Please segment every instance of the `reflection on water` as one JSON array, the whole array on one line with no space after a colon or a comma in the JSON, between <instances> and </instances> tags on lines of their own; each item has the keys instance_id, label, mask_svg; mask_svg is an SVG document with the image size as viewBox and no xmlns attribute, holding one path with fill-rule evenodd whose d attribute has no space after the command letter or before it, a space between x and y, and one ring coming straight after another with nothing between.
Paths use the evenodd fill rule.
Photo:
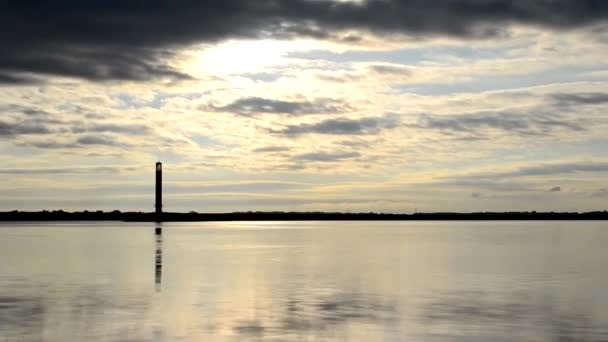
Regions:
<instances>
[{"instance_id":1,"label":"reflection on water","mask_svg":"<svg viewBox=\"0 0 608 342\"><path fill-rule=\"evenodd\" d=\"M0 226L0 249L6 262L0 263L0 341L311 341L608 341L608 305L604 247L608 241L608 225L601 223L398 223L319 222L270 224L246 223L167 224L152 235L146 224L78 224L31 226ZM154 258L154 276L150 271L150 260Z\"/></svg>"},{"instance_id":2,"label":"reflection on water","mask_svg":"<svg viewBox=\"0 0 608 342\"><path fill-rule=\"evenodd\" d=\"M159 292L162 287L162 227L157 226L155 229L156 244L155 259L155 281L156 291Z\"/></svg>"},{"instance_id":3,"label":"reflection on water","mask_svg":"<svg viewBox=\"0 0 608 342\"><path fill-rule=\"evenodd\" d=\"M44 317L46 309L42 298L38 297L4 296L0 296L0 336L9 339L17 339L21 336L39 336L43 328Z\"/></svg>"},{"instance_id":4,"label":"reflection on water","mask_svg":"<svg viewBox=\"0 0 608 342\"><path fill-rule=\"evenodd\" d=\"M539 341L606 341L608 337L608 327L605 320L601 322L594 321L589 309L581 306L575 307L555 307L555 301L546 297L539 301L524 294L504 298L483 293L465 293L442 294L425 306L420 317L422 326L433 332L424 337L432 337L436 340L449 341L457 337L469 340L490 340Z\"/></svg>"},{"instance_id":5,"label":"reflection on water","mask_svg":"<svg viewBox=\"0 0 608 342\"><path fill-rule=\"evenodd\" d=\"M287 336L298 336L298 341L304 337L330 337L345 333L347 328L358 325L370 327L380 326L390 330L396 330L399 319L395 306L391 303L383 303L381 299L359 293L338 293L318 298L311 298L309 294L304 294L298 299L278 299L283 304L278 306L278 310L264 320L236 321L232 328L234 332L243 337L254 336L272 339L281 339Z\"/></svg>"}]
</instances>

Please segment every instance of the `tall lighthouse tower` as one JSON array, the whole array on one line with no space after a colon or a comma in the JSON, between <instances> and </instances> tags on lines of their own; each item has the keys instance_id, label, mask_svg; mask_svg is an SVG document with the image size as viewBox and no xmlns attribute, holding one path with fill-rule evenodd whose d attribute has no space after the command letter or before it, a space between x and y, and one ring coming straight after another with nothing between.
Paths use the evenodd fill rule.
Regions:
<instances>
[{"instance_id":1,"label":"tall lighthouse tower","mask_svg":"<svg viewBox=\"0 0 608 342\"><path fill-rule=\"evenodd\" d=\"M156 212L155 210L157 221L160 221L162 214L162 163L157 161L156 166L156 177L155 200L155 206Z\"/></svg>"}]
</instances>

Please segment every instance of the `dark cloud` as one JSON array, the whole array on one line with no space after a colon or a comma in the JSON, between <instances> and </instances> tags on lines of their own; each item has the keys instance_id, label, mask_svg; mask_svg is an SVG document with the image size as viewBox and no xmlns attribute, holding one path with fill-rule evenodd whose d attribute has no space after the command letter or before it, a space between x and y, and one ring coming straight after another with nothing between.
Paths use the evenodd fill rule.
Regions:
<instances>
[{"instance_id":1,"label":"dark cloud","mask_svg":"<svg viewBox=\"0 0 608 342\"><path fill-rule=\"evenodd\" d=\"M268 147L258 148L253 150L253 152L257 153L261 153L280 152L284 152L292 150L288 147L282 146L270 146Z\"/></svg>"},{"instance_id":2,"label":"dark cloud","mask_svg":"<svg viewBox=\"0 0 608 342\"><path fill-rule=\"evenodd\" d=\"M52 74L70 77L82 78L96 81L113 80L127 80L144 81L156 78L165 78L173 80L189 79L189 76L171 69L166 63L165 59L160 57L164 55L168 59L169 52L162 53L145 49L139 51L134 47L131 52L126 47L122 49L104 50L93 48L84 48L66 49L62 51L45 50L28 52L33 47L22 47L22 51L14 51L15 55L9 55L8 51L0 54L0 68L6 66L7 72L16 71L25 71L37 74ZM26 78L18 78L14 75L18 83L32 83Z\"/></svg>"},{"instance_id":3,"label":"dark cloud","mask_svg":"<svg viewBox=\"0 0 608 342\"><path fill-rule=\"evenodd\" d=\"M540 114L531 113L527 114L504 112L483 112L479 113L450 115L420 115L416 128L432 129L470 134L486 129L492 129L504 131L524 136L550 135L555 129L560 129L572 131L584 131L585 129L578 123L563 119L556 115Z\"/></svg>"},{"instance_id":4,"label":"dark cloud","mask_svg":"<svg viewBox=\"0 0 608 342\"><path fill-rule=\"evenodd\" d=\"M326 99L319 99L312 101L291 101L270 99L255 97L239 99L224 106L209 105L205 109L218 112L226 112L245 115L263 114L261 113L274 114L303 115L310 114L327 114L344 112L350 109L348 105L340 100Z\"/></svg>"},{"instance_id":5,"label":"dark cloud","mask_svg":"<svg viewBox=\"0 0 608 342\"><path fill-rule=\"evenodd\" d=\"M573 94L565 93L559 93L550 95L551 98L556 101L560 104L567 105L597 105L604 104L608 103L608 93L571 93Z\"/></svg>"},{"instance_id":6,"label":"dark cloud","mask_svg":"<svg viewBox=\"0 0 608 342\"><path fill-rule=\"evenodd\" d=\"M360 154L356 152L316 152L314 153L310 153L302 154L294 156L293 160L302 161L308 161L329 162L338 161L346 159L350 159L355 158L360 156Z\"/></svg>"},{"instance_id":7,"label":"dark cloud","mask_svg":"<svg viewBox=\"0 0 608 342\"><path fill-rule=\"evenodd\" d=\"M555 186L557 187L554 187L550 189L549 188L549 192L561 192L562 190L560 186Z\"/></svg>"},{"instance_id":8,"label":"dark cloud","mask_svg":"<svg viewBox=\"0 0 608 342\"><path fill-rule=\"evenodd\" d=\"M357 119L331 119L312 124L289 125L284 130L272 131L278 133L290 136L294 136L306 134L320 134L343 135L351 135L378 134L381 130L395 128L398 123L396 118L392 116L385 116L383 117L372 117Z\"/></svg>"},{"instance_id":9,"label":"dark cloud","mask_svg":"<svg viewBox=\"0 0 608 342\"><path fill-rule=\"evenodd\" d=\"M307 36L324 39L335 39L355 44L361 39L356 35L343 36L348 31L368 31L378 33L404 33L414 35L445 35L463 37L491 37L501 34L507 24L513 23L564 29L590 25L608 18L608 2L601 0L436 0L370 0L362 2L340 2L325 0L225 0L221 1L205 0L144 1L134 0L111 1L105 0L60 0L54 1L32 0L0 1L0 82L12 84L27 82L30 74L57 75L83 78L96 81L111 80L146 80L154 78L182 79L189 77L172 68L167 61L174 48L202 42L213 42L230 38L254 38Z\"/></svg>"}]
</instances>

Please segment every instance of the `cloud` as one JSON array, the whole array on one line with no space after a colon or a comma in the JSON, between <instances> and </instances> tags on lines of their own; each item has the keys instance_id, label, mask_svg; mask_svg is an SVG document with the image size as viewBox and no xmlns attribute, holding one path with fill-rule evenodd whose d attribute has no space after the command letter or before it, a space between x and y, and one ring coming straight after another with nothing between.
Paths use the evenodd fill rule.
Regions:
<instances>
[{"instance_id":1,"label":"cloud","mask_svg":"<svg viewBox=\"0 0 608 342\"><path fill-rule=\"evenodd\" d=\"M557 187L554 187L550 189L549 188L549 192L561 192L562 190L560 186L555 186Z\"/></svg>"},{"instance_id":2,"label":"cloud","mask_svg":"<svg viewBox=\"0 0 608 342\"><path fill-rule=\"evenodd\" d=\"M32 135L48 134L52 133L48 128L42 125L34 123L28 122L13 123L0 121L0 136Z\"/></svg>"},{"instance_id":3,"label":"cloud","mask_svg":"<svg viewBox=\"0 0 608 342\"><path fill-rule=\"evenodd\" d=\"M559 93L555 94L552 94L549 96L560 104L567 105L597 105L604 104L608 103L608 93L574 93L570 94L566 93Z\"/></svg>"},{"instance_id":4,"label":"cloud","mask_svg":"<svg viewBox=\"0 0 608 342\"><path fill-rule=\"evenodd\" d=\"M291 190L301 188L306 186L306 184L290 182L270 181L266 181L250 182L245 182L208 184L196 185L198 184L186 185L167 185L167 191L176 194L180 194L203 193L207 194L212 193L225 193L229 194L240 193L262 193L267 194L273 192L277 192Z\"/></svg>"},{"instance_id":5,"label":"cloud","mask_svg":"<svg viewBox=\"0 0 608 342\"><path fill-rule=\"evenodd\" d=\"M292 150L288 147L284 146L267 146L269 147L257 148L255 149L251 152L260 153L279 152L284 152Z\"/></svg>"},{"instance_id":6,"label":"cloud","mask_svg":"<svg viewBox=\"0 0 608 342\"><path fill-rule=\"evenodd\" d=\"M407 67L402 66L398 65L382 64L375 64L369 66L369 69L376 73L380 74L389 75L400 75L402 76L411 74L411 70Z\"/></svg>"},{"instance_id":7,"label":"cloud","mask_svg":"<svg viewBox=\"0 0 608 342\"><path fill-rule=\"evenodd\" d=\"M356 152L316 152L314 153L309 153L297 155L293 157L293 160L300 161L308 161L327 162L331 162L355 158L360 156L360 154Z\"/></svg>"},{"instance_id":8,"label":"cloud","mask_svg":"<svg viewBox=\"0 0 608 342\"><path fill-rule=\"evenodd\" d=\"M38 81L36 79L29 76L15 74L1 73L0 71L0 84L13 85L25 85L34 83Z\"/></svg>"},{"instance_id":9,"label":"cloud","mask_svg":"<svg viewBox=\"0 0 608 342\"><path fill-rule=\"evenodd\" d=\"M507 112L481 112L479 113L444 115L432 115L426 114L420 115L416 127L426 129L431 129L464 133L477 133L482 130L487 129L501 130L506 132L515 133L522 136L539 135L548 135L558 128L570 131L584 131L585 129L578 123L569 120L561 119L558 115L538 114L531 113L525 114Z\"/></svg>"},{"instance_id":10,"label":"cloud","mask_svg":"<svg viewBox=\"0 0 608 342\"><path fill-rule=\"evenodd\" d=\"M327 82L341 83L356 82L362 80L363 76L352 73L337 73L320 73L316 75L318 79Z\"/></svg>"},{"instance_id":11,"label":"cloud","mask_svg":"<svg viewBox=\"0 0 608 342\"><path fill-rule=\"evenodd\" d=\"M284 130L272 131L278 133L290 136L294 136L306 134L350 135L376 134L385 129L395 128L398 123L396 118L392 116L385 116L383 117L372 117L357 119L345 119L347 118L325 120L314 124L310 124L288 125Z\"/></svg>"},{"instance_id":12,"label":"cloud","mask_svg":"<svg viewBox=\"0 0 608 342\"><path fill-rule=\"evenodd\" d=\"M86 135L88 136L83 136L77 139L77 143L79 144L86 145L101 145L112 146L117 145L117 142L112 138L108 136L92 135Z\"/></svg>"},{"instance_id":13,"label":"cloud","mask_svg":"<svg viewBox=\"0 0 608 342\"><path fill-rule=\"evenodd\" d=\"M241 74L242 77L246 77L254 81L259 82L271 82L275 81L281 77L282 75L279 73L260 72L258 73Z\"/></svg>"},{"instance_id":14,"label":"cloud","mask_svg":"<svg viewBox=\"0 0 608 342\"><path fill-rule=\"evenodd\" d=\"M374 0L362 1L264 0L256 1L242 0L204 1L174 0L170 5L161 0L136 1L132 0L115 1L99 0L82 1L68 0L47 1L37 0L5 1L0 4L0 82L14 84L28 81L26 74L70 76L96 81L113 80L146 80L158 78L182 79L188 76L174 69L168 62L175 48L206 42L212 42L232 38L255 38L304 36L322 39L340 39L355 44L359 42L358 35L343 34L354 31L366 31L380 34L397 33L421 36L492 37L504 34L505 26L511 23L546 27L552 29L578 28L606 20L608 16L608 3L600 0L459 0L438 0L431 3L425 0Z\"/></svg>"},{"instance_id":15,"label":"cloud","mask_svg":"<svg viewBox=\"0 0 608 342\"><path fill-rule=\"evenodd\" d=\"M591 197L608 197L608 188L602 188L595 191L591 194Z\"/></svg>"},{"instance_id":16,"label":"cloud","mask_svg":"<svg viewBox=\"0 0 608 342\"><path fill-rule=\"evenodd\" d=\"M81 125L72 128L72 133L83 133L87 132L104 133L110 132L111 133L124 133L134 135L143 135L150 132L150 128L144 125L134 124L117 124L99 123L97 124L92 124L83 126Z\"/></svg>"},{"instance_id":17,"label":"cloud","mask_svg":"<svg viewBox=\"0 0 608 342\"><path fill-rule=\"evenodd\" d=\"M16 168L0 169L0 174L16 175L25 174L85 174L106 173L110 173L114 174L126 171L132 171L136 168L128 167L130 168L118 167L89 167L87 168L20 168Z\"/></svg>"},{"instance_id":18,"label":"cloud","mask_svg":"<svg viewBox=\"0 0 608 342\"><path fill-rule=\"evenodd\" d=\"M93 81L123 80L144 81L155 79L186 80L192 77L173 69L166 63L172 54L166 51L160 52L147 49L141 49L125 47L109 47L107 51L100 47L78 47L71 49L67 47L52 47L49 51L37 45L19 47L23 50L0 52L0 72L4 71L5 77L1 80L8 80L8 84L26 84L35 82L33 78L20 76L22 71L39 75L57 75L85 79ZM44 47L44 42L37 42Z\"/></svg>"},{"instance_id":19,"label":"cloud","mask_svg":"<svg viewBox=\"0 0 608 342\"><path fill-rule=\"evenodd\" d=\"M536 165L525 166L515 169L516 170L479 173L475 173L468 176L465 178L480 179L486 179L509 178L535 176L543 176L561 174L572 174L581 172L602 173L608 172L608 162L566 162L564 163L556 163Z\"/></svg>"},{"instance_id":20,"label":"cloud","mask_svg":"<svg viewBox=\"0 0 608 342\"><path fill-rule=\"evenodd\" d=\"M473 174L464 176L448 177L448 180L434 181L430 183L421 183L424 187L435 186L445 188L460 188L475 189L492 192L524 192L535 191L535 188L526 183L510 181L497 181L499 178L483 177L487 175L485 174L481 176L475 173ZM470 195L474 198L484 196L483 192L477 191Z\"/></svg>"},{"instance_id":21,"label":"cloud","mask_svg":"<svg viewBox=\"0 0 608 342\"><path fill-rule=\"evenodd\" d=\"M274 114L302 115L311 114L327 114L344 112L351 108L342 101L330 99L318 99L311 101L292 101L269 99L257 97L249 97L247 98L242 98L224 106L208 105L206 109L217 112L226 112L244 115L263 114L261 113Z\"/></svg>"},{"instance_id":22,"label":"cloud","mask_svg":"<svg viewBox=\"0 0 608 342\"><path fill-rule=\"evenodd\" d=\"M55 141L43 140L45 141L34 141L20 142L16 143L17 146L28 147L33 147L41 149L65 149L76 148L80 146L76 143L72 142L67 142L67 143Z\"/></svg>"},{"instance_id":23,"label":"cloud","mask_svg":"<svg viewBox=\"0 0 608 342\"><path fill-rule=\"evenodd\" d=\"M128 146L129 144L116 140L113 136L108 135L90 134L86 134L81 136L67 137L54 137L51 139L45 140L29 139L15 142L15 146L28 147L33 147L41 149L71 149L87 147L96 145L105 146Z\"/></svg>"}]
</instances>

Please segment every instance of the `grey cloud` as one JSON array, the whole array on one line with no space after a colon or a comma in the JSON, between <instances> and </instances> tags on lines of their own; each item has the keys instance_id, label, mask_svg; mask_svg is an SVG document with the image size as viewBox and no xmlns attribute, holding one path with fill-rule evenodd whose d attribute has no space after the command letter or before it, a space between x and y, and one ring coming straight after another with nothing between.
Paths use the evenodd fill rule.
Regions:
<instances>
[{"instance_id":1,"label":"grey cloud","mask_svg":"<svg viewBox=\"0 0 608 342\"><path fill-rule=\"evenodd\" d=\"M425 114L420 116L416 127L426 129L432 129L462 133L476 133L481 130L486 129L495 129L518 134L522 136L539 135L547 135L558 128L573 131L584 131L585 129L578 123L563 119L556 115L540 114L525 114L505 112L482 112L478 113L449 115L429 115Z\"/></svg>"},{"instance_id":2,"label":"grey cloud","mask_svg":"<svg viewBox=\"0 0 608 342\"><path fill-rule=\"evenodd\" d=\"M310 124L288 125L284 130L272 131L278 133L290 136L295 136L305 134L320 134L343 135L353 135L376 134L385 129L395 128L398 122L395 116L385 116L383 117L372 117L357 119L345 119L347 118L325 120L314 124Z\"/></svg>"},{"instance_id":3,"label":"grey cloud","mask_svg":"<svg viewBox=\"0 0 608 342\"><path fill-rule=\"evenodd\" d=\"M61 140L38 140L17 142L16 145L26 147L33 147L43 149L65 149L78 148L92 145L115 146L122 145L127 146L123 143L120 143L110 136L92 135L86 135L78 137L74 140L67 141Z\"/></svg>"},{"instance_id":4,"label":"grey cloud","mask_svg":"<svg viewBox=\"0 0 608 342\"><path fill-rule=\"evenodd\" d=\"M271 182L251 182L228 184L191 185L185 186L167 185L167 191L177 194L200 193L266 193L270 192L291 190L304 187L306 184L273 181Z\"/></svg>"},{"instance_id":5,"label":"grey cloud","mask_svg":"<svg viewBox=\"0 0 608 342\"><path fill-rule=\"evenodd\" d=\"M580 172L590 172L603 173L608 172L608 162L572 162L568 163L563 163L545 164L521 167L512 171L498 172L490 172L486 173L472 174L465 178L482 179L488 179L507 178L533 176L543 176L561 174L572 174Z\"/></svg>"},{"instance_id":6,"label":"grey cloud","mask_svg":"<svg viewBox=\"0 0 608 342\"><path fill-rule=\"evenodd\" d=\"M102 145L113 146L118 144L115 140L108 136L92 135L86 135L88 136L84 136L77 139L77 143L79 144L86 145Z\"/></svg>"},{"instance_id":7,"label":"grey cloud","mask_svg":"<svg viewBox=\"0 0 608 342\"><path fill-rule=\"evenodd\" d=\"M596 191L591 194L592 197L608 197L608 189L606 188L602 188Z\"/></svg>"},{"instance_id":8,"label":"grey cloud","mask_svg":"<svg viewBox=\"0 0 608 342\"><path fill-rule=\"evenodd\" d=\"M5 136L27 135L31 135L50 134L51 132L47 127L35 123L27 122L14 123L4 122L0 121L0 137Z\"/></svg>"},{"instance_id":9,"label":"grey cloud","mask_svg":"<svg viewBox=\"0 0 608 342\"><path fill-rule=\"evenodd\" d=\"M554 186L547 189L539 189L538 185L535 180L525 179L525 177L540 177L562 175L560 176L581 173L608 173L608 162L588 162L581 161L577 162L551 163L524 166L510 170L502 171L474 172L462 175L458 175L446 177L442 180L431 183L433 186L456 187L495 192L537 192L541 191L552 192L560 192L564 189L560 186Z\"/></svg>"},{"instance_id":10,"label":"grey cloud","mask_svg":"<svg viewBox=\"0 0 608 342\"><path fill-rule=\"evenodd\" d=\"M326 114L344 112L351 108L342 101L330 99L317 99L313 101L291 101L270 99L255 97L239 99L224 106L209 105L206 109L217 112L227 112L245 115L262 114L260 113L277 114L301 115L310 114Z\"/></svg>"},{"instance_id":11,"label":"grey cloud","mask_svg":"<svg viewBox=\"0 0 608 342\"><path fill-rule=\"evenodd\" d=\"M80 146L77 144L72 142L66 143L55 141L30 141L26 142L20 142L16 143L17 146L28 147L33 147L41 149L61 149L76 148Z\"/></svg>"},{"instance_id":12,"label":"grey cloud","mask_svg":"<svg viewBox=\"0 0 608 342\"><path fill-rule=\"evenodd\" d=\"M436 181L429 183L422 183L422 186L428 186L429 184L433 186L467 188L486 191L497 192L510 192L515 191L520 192L535 191L536 189L528 184L511 181L497 181L497 178L492 178L487 175L472 174L471 175L456 177L448 177L448 180ZM483 192L477 191L480 196L483 196Z\"/></svg>"},{"instance_id":13,"label":"grey cloud","mask_svg":"<svg viewBox=\"0 0 608 342\"><path fill-rule=\"evenodd\" d=\"M369 66L369 69L379 74L394 75L408 75L412 72L409 68L402 66L396 65L380 64L377 64Z\"/></svg>"},{"instance_id":14,"label":"grey cloud","mask_svg":"<svg viewBox=\"0 0 608 342\"><path fill-rule=\"evenodd\" d=\"M36 168L24 169L16 168L0 169L0 174L18 175L21 174L78 174L101 173L117 173L125 171L132 171L136 169L132 168L109 167L93 167L89 168Z\"/></svg>"},{"instance_id":15,"label":"grey cloud","mask_svg":"<svg viewBox=\"0 0 608 342\"><path fill-rule=\"evenodd\" d=\"M353 73L344 73L340 74L330 73L323 73L317 75L317 78L323 81L339 83L354 82L358 81L362 79L362 75L357 75Z\"/></svg>"},{"instance_id":16,"label":"grey cloud","mask_svg":"<svg viewBox=\"0 0 608 342\"><path fill-rule=\"evenodd\" d=\"M282 146L270 146L268 147L258 148L253 150L253 152L258 153L281 152L284 152L292 150L288 147Z\"/></svg>"},{"instance_id":17,"label":"grey cloud","mask_svg":"<svg viewBox=\"0 0 608 342\"><path fill-rule=\"evenodd\" d=\"M597 105L604 104L608 103L608 93L559 93L550 95L551 98L561 104L566 105Z\"/></svg>"},{"instance_id":18,"label":"grey cloud","mask_svg":"<svg viewBox=\"0 0 608 342\"><path fill-rule=\"evenodd\" d=\"M244 74L242 76L249 78L252 80L259 82L272 82L278 79L282 76L280 73L273 73L262 72L258 73L254 73Z\"/></svg>"},{"instance_id":19,"label":"grey cloud","mask_svg":"<svg viewBox=\"0 0 608 342\"><path fill-rule=\"evenodd\" d=\"M144 125L134 124L120 124L98 123L100 124L83 125L79 125L72 128L72 132L75 133L93 132L98 133L124 133L134 135L143 135L150 132L150 128Z\"/></svg>"},{"instance_id":20,"label":"grey cloud","mask_svg":"<svg viewBox=\"0 0 608 342\"><path fill-rule=\"evenodd\" d=\"M350 2L299 0L234 0L212 1L173 0L170 4L160 0L137 1L133 0L114 1L100 0L79 1L75 0L44 1L40 0L22 0L18 1L5 1L0 4L0 39L3 43L0 53L0 82L14 84L28 81L28 74L72 76L96 81L111 80L146 80L154 78L182 79L189 77L172 68L167 61L173 48L203 42L213 42L230 38L254 38L307 36L325 39L337 39L355 44L360 40L356 35L344 36L349 31L369 31L377 33L403 33L422 36L441 35L464 37L491 37L502 34L506 25L511 23L541 26L552 29L578 28L605 21L608 16L608 2L600 0L438 0L430 2L426 0L370 0L362 2Z\"/></svg>"},{"instance_id":21,"label":"grey cloud","mask_svg":"<svg viewBox=\"0 0 608 342\"><path fill-rule=\"evenodd\" d=\"M356 35L350 34L345 35L347 36L340 37L340 41L348 43L353 43L360 42L364 40L363 37Z\"/></svg>"},{"instance_id":22,"label":"grey cloud","mask_svg":"<svg viewBox=\"0 0 608 342\"><path fill-rule=\"evenodd\" d=\"M17 74L13 74L3 73L0 72L0 84L13 85L26 85L34 83L39 81L34 78L27 76Z\"/></svg>"},{"instance_id":23,"label":"grey cloud","mask_svg":"<svg viewBox=\"0 0 608 342\"><path fill-rule=\"evenodd\" d=\"M22 108L21 111L21 113L25 114L27 116L35 117L38 119L40 119L42 117L46 117L50 115L48 112L42 110L30 108Z\"/></svg>"},{"instance_id":24,"label":"grey cloud","mask_svg":"<svg viewBox=\"0 0 608 342\"><path fill-rule=\"evenodd\" d=\"M0 112L5 113L14 120L9 121L0 121L0 136L13 137L24 136L12 142L15 146L32 147L43 149L63 149L76 148L88 145L119 145L112 137L99 134L112 133L124 135L143 135L152 131L148 126L140 124L115 124L103 122L96 122L92 120L86 122L57 119L60 115L33 107L8 104L0 107ZM33 137L45 134L46 138ZM83 132L88 134L78 136Z\"/></svg>"},{"instance_id":25,"label":"grey cloud","mask_svg":"<svg viewBox=\"0 0 608 342\"><path fill-rule=\"evenodd\" d=\"M293 160L300 161L308 161L329 162L338 161L342 160L355 158L360 156L360 154L356 152L317 152L311 153L302 154L294 156Z\"/></svg>"},{"instance_id":26,"label":"grey cloud","mask_svg":"<svg viewBox=\"0 0 608 342\"><path fill-rule=\"evenodd\" d=\"M39 108L13 104L7 104L5 105L0 105L0 112L14 118L15 122L12 124L27 126L46 126L62 124L66 124L66 121L56 118L56 115L51 112L46 111Z\"/></svg>"}]
</instances>

